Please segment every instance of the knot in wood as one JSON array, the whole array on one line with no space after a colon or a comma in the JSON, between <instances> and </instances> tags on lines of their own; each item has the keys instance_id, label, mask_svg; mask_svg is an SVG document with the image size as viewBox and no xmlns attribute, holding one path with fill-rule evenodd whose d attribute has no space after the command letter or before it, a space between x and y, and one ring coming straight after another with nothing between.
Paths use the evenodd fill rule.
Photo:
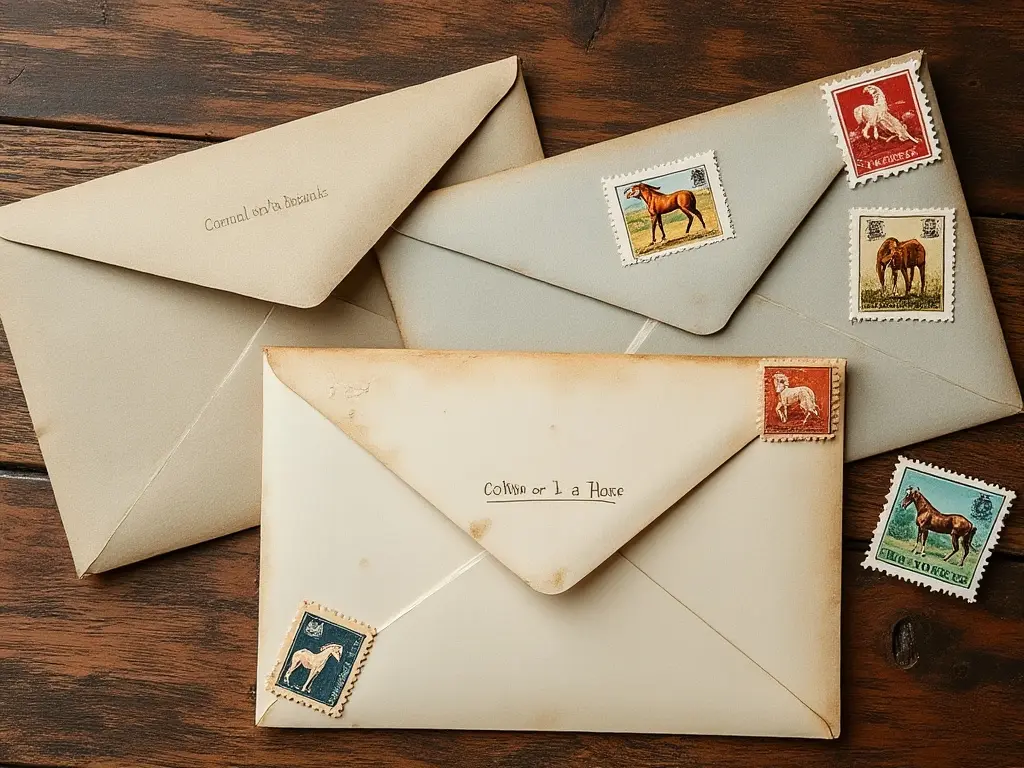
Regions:
<instances>
[{"instance_id":1,"label":"knot in wood","mask_svg":"<svg viewBox=\"0 0 1024 768\"><path fill-rule=\"evenodd\" d=\"M904 617L895 623L892 630L892 654L896 665L903 669L910 669L918 663L920 656L917 645L916 636L913 620L909 617Z\"/></svg>"}]
</instances>

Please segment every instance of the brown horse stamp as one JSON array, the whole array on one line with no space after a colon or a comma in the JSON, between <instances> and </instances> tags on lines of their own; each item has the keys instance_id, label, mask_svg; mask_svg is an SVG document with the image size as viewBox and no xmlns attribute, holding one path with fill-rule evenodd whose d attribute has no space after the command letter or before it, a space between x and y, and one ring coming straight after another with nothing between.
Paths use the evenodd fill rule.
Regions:
<instances>
[{"instance_id":1,"label":"brown horse stamp","mask_svg":"<svg viewBox=\"0 0 1024 768\"><path fill-rule=\"evenodd\" d=\"M817 360L762 360L761 365L761 392L760 433L762 440L773 442L801 440L821 440L833 438L837 431L841 377L841 361Z\"/></svg>"},{"instance_id":2,"label":"brown horse stamp","mask_svg":"<svg viewBox=\"0 0 1024 768\"><path fill-rule=\"evenodd\" d=\"M895 468L888 496L863 565L933 589L962 597L973 603L987 561L1015 495L1012 491L969 477L901 456Z\"/></svg>"},{"instance_id":3,"label":"brown horse stamp","mask_svg":"<svg viewBox=\"0 0 1024 768\"><path fill-rule=\"evenodd\" d=\"M924 89L919 76L919 61L911 59L876 70L870 70L821 86L846 165L850 189L870 180L899 173L938 160L940 153Z\"/></svg>"},{"instance_id":4,"label":"brown horse stamp","mask_svg":"<svg viewBox=\"0 0 1024 768\"><path fill-rule=\"evenodd\" d=\"M953 321L955 248L955 211L951 209L875 209L860 208L851 210L850 231L850 320L904 320Z\"/></svg>"},{"instance_id":5,"label":"brown horse stamp","mask_svg":"<svg viewBox=\"0 0 1024 768\"><path fill-rule=\"evenodd\" d=\"M627 266L727 239L734 235L714 152L707 153L602 180L610 218L623 265Z\"/></svg>"}]
</instances>

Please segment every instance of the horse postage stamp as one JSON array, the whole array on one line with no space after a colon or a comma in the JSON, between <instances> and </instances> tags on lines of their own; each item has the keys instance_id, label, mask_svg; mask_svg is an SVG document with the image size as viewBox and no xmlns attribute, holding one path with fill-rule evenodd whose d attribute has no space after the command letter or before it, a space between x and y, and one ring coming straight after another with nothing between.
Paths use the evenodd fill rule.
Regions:
<instances>
[{"instance_id":1,"label":"horse postage stamp","mask_svg":"<svg viewBox=\"0 0 1024 768\"><path fill-rule=\"evenodd\" d=\"M996 542L1015 494L1003 488L928 464L900 456L893 474L890 489L863 566L974 602L978 586L991 551Z\"/></svg>"},{"instance_id":2,"label":"horse postage stamp","mask_svg":"<svg viewBox=\"0 0 1024 768\"><path fill-rule=\"evenodd\" d=\"M769 442L781 442L825 440L834 438L838 428L844 361L836 360L763 359L760 364L760 388L759 429L761 440Z\"/></svg>"},{"instance_id":3,"label":"horse postage stamp","mask_svg":"<svg viewBox=\"0 0 1024 768\"><path fill-rule=\"evenodd\" d=\"M628 266L728 239L734 237L729 210L714 151L659 165L602 179L609 216L622 264Z\"/></svg>"},{"instance_id":4,"label":"horse postage stamp","mask_svg":"<svg viewBox=\"0 0 1024 768\"><path fill-rule=\"evenodd\" d=\"M848 183L851 189L862 183L902 172L936 161L941 156L925 92L919 76L919 61L908 60L880 69L868 71L822 85L823 96L828 106L833 128L845 161Z\"/></svg>"},{"instance_id":5,"label":"horse postage stamp","mask_svg":"<svg viewBox=\"0 0 1024 768\"><path fill-rule=\"evenodd\" d=\"M905 209L855 208L850 214L850 321L881 320L953 321L955 250L955 211L951 209Z\"/></svg>"},{"instance_id":6,"label":"horse postage stamp","mask_svg":"<svg viewBox=\"0 0 1024 768\"><path fill-rule=\"evenodd\" d=\"M373 628L312 602L307 601L302 603L282 647L281 653L267 682L267 689L276 696L305 705L333 717L341 717L342 711L371 648L376 632Z\"/></svg>"}]
</instances>

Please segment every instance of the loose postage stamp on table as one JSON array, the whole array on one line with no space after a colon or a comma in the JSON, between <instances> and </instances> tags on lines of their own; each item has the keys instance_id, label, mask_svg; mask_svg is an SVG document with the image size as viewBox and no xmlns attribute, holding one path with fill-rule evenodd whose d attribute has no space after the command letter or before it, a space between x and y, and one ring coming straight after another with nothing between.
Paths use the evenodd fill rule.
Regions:
<instances>
[{"instance_id":1,"label":"loose postage stamp on table","mask_svg":"<svg viewBox=\"0 0 1024 768\"><path fill-rule=\"evenodd\" d=\"M936 590L962 597L973 602L988 559L1015 494L1001 487L901 456L896 464L888 496L863 565Z\"/></svg>"}]
</instances>

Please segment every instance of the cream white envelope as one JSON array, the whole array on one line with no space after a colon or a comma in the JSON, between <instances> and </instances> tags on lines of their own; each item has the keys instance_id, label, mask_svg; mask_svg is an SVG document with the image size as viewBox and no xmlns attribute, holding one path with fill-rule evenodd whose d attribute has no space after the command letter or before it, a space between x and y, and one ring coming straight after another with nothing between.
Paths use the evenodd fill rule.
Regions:
<instances>
[{"instance_id":1,"label":"cream white envelope","mask_svg":"<svg viewBox=\"0 0 1024 768\"><path fill-rule=\"evenodd\" d=\"M264 454L256 724L283 727L389 727L740 734L835 738L839 732L839 659L844 360L824 361L834 372L834 440L766 443L758 439L763 383L757 358L289 349L267 349L264 364ZM302 602L312 601L378 630L339 719L266 690ZM328 687L339 673L341 658L321 668Z\"/></svg>"},{"instance_id":2,"label":"cream white envelope","mask_svg":"<svg viewBox=\"0 0 1024 768\"><path fill-rule=\"evenodd\" d=\"M0 311L79 574L97 572L258 524L259 509L259 439L260 349L265 344L394 347L403 343L375 259L363 257L395 218L427 187L459 182L540 158L542 154L517 59L512 58L332 110L186 154L0 208Z\"/></svg>"},{"instance_id":3,"label":"cream white envelope","mask_svg":"<svg viewBox=\"0 0 1024 768\"><path fill-rule=\"evenodd\" d=\"M917 52L551 158L477 181L434 192L398 222L377 250L407 347L739 355L794 354L848 358L851 370L847 460L859 458L1020 412L1021 401L925 59ZM850 212L853 208L951 208L955 214L954 322L851 322ZM938 161L850 189L822 85L896 64L918 68L937 137ZM620 258L621 234L610 221L606 179L630 172L712 152L725 197L717 212L731 223L732 238L624 267Z\"/></svg>"}]
</instances>

